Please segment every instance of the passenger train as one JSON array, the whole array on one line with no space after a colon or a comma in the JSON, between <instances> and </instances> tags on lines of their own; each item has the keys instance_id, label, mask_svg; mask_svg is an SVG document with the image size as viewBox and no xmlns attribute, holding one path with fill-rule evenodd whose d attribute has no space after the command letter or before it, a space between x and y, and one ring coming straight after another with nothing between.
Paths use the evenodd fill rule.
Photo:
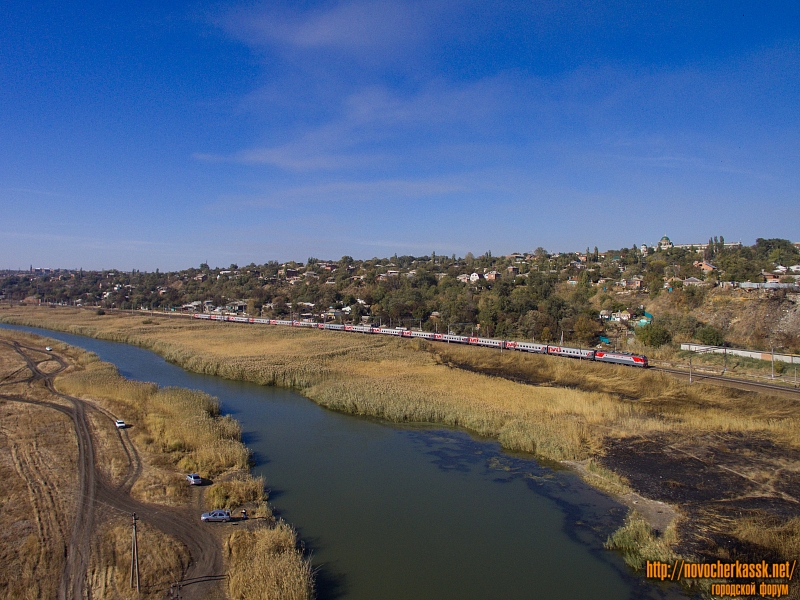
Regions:
<instances>
[{"instance_id":1,"label":"passenger train","mask_svg":"<svg viewBox=\"0 0 800 600\"><path fill-rule=\"evenodd\" d=\"M202 314L194 313L192 318L199 319L251 324L279 325L306 328L313 328L369 334L379 334L410 338L418 338L434 341L463 344L574 358L646 368L648 367L648 360L646 356L627 353L578 348L529 342L513 341L408 330L404 328L377 327L370 325L347 325L331 323L319 323L291 320L253 318L232 316Z\"/></svg>"}]
</instances>

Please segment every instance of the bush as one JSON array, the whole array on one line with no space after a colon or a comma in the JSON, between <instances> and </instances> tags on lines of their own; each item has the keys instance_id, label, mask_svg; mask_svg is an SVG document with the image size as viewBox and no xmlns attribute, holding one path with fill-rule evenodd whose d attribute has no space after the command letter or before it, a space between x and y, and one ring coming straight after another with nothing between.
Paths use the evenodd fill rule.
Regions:
<instances>
[{"instance_id":1,"label":"bush","mask_svg":"<svg viewBox=\"0 0 800 600\"><path fill-rule=\"evenodd\" d=\"M706 345L721 346L724 342L724 336L722 332L715 328L707 325L701 328L696 332L695 336L697 340Z\"/></svg>"},{"instance_id":2,"label":"bush","mask_svg":"<svg viewBox=\"0 0 800 600\"><path fill-rule=\"evenodd\" d=\"M97 315L104 315L106 314L104 310L102 309L98 309L96 312Z\"/></svg>"},{"instance_id":3,"label":"bush","mask_svg":"<svg viewBox=\"0 0 800 600\"><path fill-rule=\"evenodd\" d=\"M652 323L636 328L636 336L644 345L657 348L667 343L671 342L672 337L668 330L659 324L653 323Z\"/></svg>"}]
</instances>

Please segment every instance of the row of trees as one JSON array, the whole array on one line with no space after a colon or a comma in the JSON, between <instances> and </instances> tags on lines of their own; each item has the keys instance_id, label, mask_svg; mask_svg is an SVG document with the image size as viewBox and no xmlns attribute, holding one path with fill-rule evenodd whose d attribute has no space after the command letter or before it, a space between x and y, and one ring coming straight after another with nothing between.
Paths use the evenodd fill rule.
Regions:
<instances>
[{"instance_id":1,"label":"row of trees","mask_svg":"<svg viewBox=\"0 0 800 600\"><path fill-rule=\"evenodd\" d=\"M605 330L598 311L627 309L641 315L641 300L612 294L612 283L622 278L642 277L651 297L662 293L664 277L703 276L693 264L703 258L716 262L722 278L745 276L753 280L765 266L800 262L798 250L787 240L759 239L753 247L725 247L723 237L713 239L704 254L684 249L663 250L646 257L635 246L601 253L587 249L584 261L574 254L553 255L540 248L530 256L495 257L489 252L479 256L396 256L358 261L346 255L336 262L311 258L305 263L268 263L212 269L206 264L175 273L84 272L41 276L16 274L0 278L0 289L7 298L19 300L33 296L37 301L93 304L121 308L175 308L193 301L208 301L217 307L233 299L246 300L248 313L287 316L310 312L317 315L329 308L350 310L339 318L360 322L363 316L374 322L442 331L475 331L488 336L552 341L560 338L590 344ZM687 313L701 304L705 293L702 288L688 287L671 293L672 312L657 317L655 324L641 330L640 338L649 345L659 345L673 337L720 341L702 323L692 322ZM497 280L480 279L475 283L463 283L456 278L463 273L499 271Z\"/></svg>"}]
</instances>

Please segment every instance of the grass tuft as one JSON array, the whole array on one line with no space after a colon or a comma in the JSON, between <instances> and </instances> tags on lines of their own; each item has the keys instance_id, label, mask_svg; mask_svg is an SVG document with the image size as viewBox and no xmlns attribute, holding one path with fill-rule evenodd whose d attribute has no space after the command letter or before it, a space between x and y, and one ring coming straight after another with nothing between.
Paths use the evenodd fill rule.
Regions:
<instances>
[{"instance_id":1,"label":"grass tuft","mask_svg":"<svg viewBox=\"0 0 800 600\"><path fill-rule=\"evenodd\" d=\"M253 530L240 530L233 533L227 540L225 546L229 568L228 591L230 597L240 600L309 600L314 598L313 583L313 572L309 562L297 547L294 529L280 521L274 528L261 528Z\"/></svg>"}]
</instances>

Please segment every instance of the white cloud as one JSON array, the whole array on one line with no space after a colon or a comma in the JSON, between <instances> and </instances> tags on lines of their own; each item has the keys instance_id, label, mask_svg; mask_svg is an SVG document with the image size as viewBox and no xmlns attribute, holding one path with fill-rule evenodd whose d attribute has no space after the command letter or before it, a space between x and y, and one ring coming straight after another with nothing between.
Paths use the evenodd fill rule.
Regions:
<instances>
[{"instance_id":1,"label":"white cloud","mask_svg":"<svg viewBox=\"0 0 800 600\"><path fill-rule=\"evenodd\" d=\"M218 18L216 22L230 34L255 47L272 45L303 50L331 50L357 55L369 61L368 51L384 53L419 47L428 34L435 16L442 8L435 2L413 2L398 0L354 0L349 2L342 2L333 7L316 9L304 12L291 12L273 8L248 8L231 11Z\"/></svg>"}]
</instances>

